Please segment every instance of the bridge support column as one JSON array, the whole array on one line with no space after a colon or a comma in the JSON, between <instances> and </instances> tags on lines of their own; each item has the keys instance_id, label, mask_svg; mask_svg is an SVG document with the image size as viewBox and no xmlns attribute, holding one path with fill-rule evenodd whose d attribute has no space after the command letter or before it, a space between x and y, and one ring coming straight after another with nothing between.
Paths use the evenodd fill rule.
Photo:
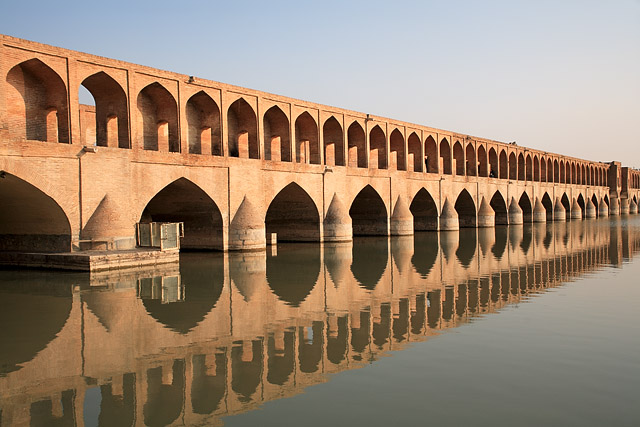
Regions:
<instances>
[{"instance_id":1,"label":"bridge support column","mask_svg":"<svg viewBox=\"0 0 640 427\"><path fill-rule=\"evenodd\" d=\"M629 213L630 206L629 199L627 198L621 198L620 201L620 214L623 215L628 215Z\"/></svg>"},{"instance_id":2,"label":"bridge support column","mask_svg":"<svg viewBox=\"0 0 640 427\"><path fill-rule=\"evenodd\" d=\"M495 227L495 213L483 195L478 214L477 227L481 228L486 227Z\"/></svg>"},{"instance_id":3,"label":"bridge support column","mask_svg":"<svg viewBox=\"0 0 640 427\"><path fill-rule=\"evenodd\" d=\"M570 214L571 220L581 220L582 218L582 210L576 199L574 197L573 201Z\"/></svg>"},{"instance_id":4,"label":"bridge support column","mask_svg":"<svg viewBox=\"0 0 640 427\"><path fill-rule=\"evenodd\" d=\"M508 212L509 218L509 225L518 225L523 224L523 212L521 208L513 196L509 206Z\"/></svg>"},{"instance_id":5,"label":"bridge support column","mask_svg":"<svg viewBox=\"0 0 640 427\"><path fill-rule=\"evenodd\" d=\"M401 196L399 196L396 202L390 221L390 235L414 235L413 216L407 204Z\"/></svg>"},{"instance_id":6,"label":"bridge support column","mask_svg":"<svg viewBox=\"0 0 640 427\"><path fill-rule=\"evenodd\" d=\"M609 215L609 209L603 198L600 198L600 200L598 204L598 216L601 217L608 217Z\"/></svg>"},{"instance_id":7,"label":"bridge support column","mask_svg":"<svg viewBox=\"0 0 640 427\"><path fill-rule=\"evenodd\" d=\"M440 231L452 231L459 230L459 222L457 213L447 198L444 203L440 217Z\"/></svg>"},{"instance_id":8,"label":"bridge support column","mask_svg":"<svg viewBox=\"0 0 640 427\"><path fill-rule=\"evenodd\" d=\"M228 250L257 250L266 248L265 224L263 219L264 215L259 215L255 208L245 196L234 217L229 228L228 245Z\"/></svg>"},{"instance_id":9,"label":"bridge support column","mask_svg":"<svg viewBox=\"0 0 640 427\"><path fill-rule=\"evenodd\" d=\"M587 218L592 219L597 217L597 211L595 206L592 200L590 199L589 199L586 206L585 218Z\"/></svg>"},{"instance_id":10,"label":"bridge support column","mask_svg":"<svg viewBox=\"0 0 640 427\"><path fill-rule=\"evenodd\" d=\"M566 220L566 211L561 201L557 196L556 198L553 210L553 216L554 222L565 222Z\"/></svg>"},{"instance_id":11,"label":"bridge support column","mask_svg":"<svg viewBox=\"0 0 640 427\"><path fill-rule=\"evenodd\" d=\"M536 198L533 211L533 222L540 223L546 223L547 219L547 214L546 210L544 206L541 202L539 198L536 197Z\"/></svg>"},{"instance_id":12,"label":"bridge support column","mask_svg":"<svg viewBox=\"0 0 640 427\"><path fill-rule=\"evenodd\" d=\"M633 199L630 199L629 206L629 214L637 214L638 212L638 207L636 203Z\"/></svg>"},{"instance_id":13,"label":"bridge support column","mask_svg":"<svg viewBox=\"0 0 640 427\"><path fill-rule=\"evenodd\" d=\"M620 214L619 199L617 196L613 195L614 196L610 196L610 201L609 212L611 216L616 216Z\"/></svg>"},{"instance_id":14,"label":"bridge support column","mask_svg":"<svg viewBox=\"0 0 640 427\"><path fill-rule=\"evenodd\" d=\"M352 221L346 208L335 192L330 204L323 222L324 229L323 242L345 242L353 240Z\"/></svg>"}]
</instances>

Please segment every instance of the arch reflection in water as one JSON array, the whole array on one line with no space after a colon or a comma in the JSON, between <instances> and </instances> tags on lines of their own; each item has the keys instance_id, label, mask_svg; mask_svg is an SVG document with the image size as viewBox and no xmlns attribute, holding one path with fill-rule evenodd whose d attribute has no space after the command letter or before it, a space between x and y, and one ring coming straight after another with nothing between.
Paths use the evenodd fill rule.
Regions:
<instances>
[{"instance_id":1,"label":"arch reflection in water","mask_svg":"<svg viewBox=\"0 0 640 427\"><path fill-rule=\"evenodd\" d=\"M16 343L2 346L0 384L2 425L72 423L81 417L88 423L130 425L136 421L155 426L179 421L188 424L215 424L219 417L251 410L264 402L299 393L308 386L328 380L325 375L355 368L416 341L423 340L511 305L524 302L539 293L607 265L617 266L634 258L640 249L640 220L615 218L553 224L544 223L445 233L421 232L410 238L365 237L350 243L295 245L280 244L272 253L218 254L183 254L180 269L126 272L103 276L0 271L3 343Z\"/></svg>"}]
</instances>

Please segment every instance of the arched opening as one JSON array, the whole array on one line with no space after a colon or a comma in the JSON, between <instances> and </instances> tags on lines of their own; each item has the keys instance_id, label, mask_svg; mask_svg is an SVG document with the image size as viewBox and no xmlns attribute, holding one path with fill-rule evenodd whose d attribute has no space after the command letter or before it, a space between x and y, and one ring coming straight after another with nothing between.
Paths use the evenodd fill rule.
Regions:
<instances>
[{"instance_id":1,"label":"arched opening","mask_svg":"<svg viewBox=\"0 0 640 427\"><path fill-rule=\"evenodd\" d=\"M264 129L264 156L266 160L276 161L291 162L291 145L289 124L289 120L283 111L277 105L268 109L264 115L263 119Z\"/></svg>"},{"instance_id":2,"label":"arched opening","mask_svg":"<svg viewBox=\"0 0 640 427\"><path fill-rule=\"evenodd\" d=\"M0 212L0 251L33 252L71 252L71 229L69 221L65 213L55 200L33 185L11 174L0 170L0 201L2 208Z\"/></svg>"},{"instance_id":3,"label":"arched opening","mask_svg":"<svg viewBox=\"0 0 640 427\"><path fill-rule=\"evenodd\" d=\"M453 147L453 154L455 170L455 175L461 176L465 176L465 169L464 152L461 143L457 140Z\"/></svg>"},{"instance_id":4,"label":"arched opening","mask_svg":"<svg viewBox=\"0 0 640 427\"><path fill-rule=\"evenodd\" d=\"M492 197L490 204L495 213L495 225L508 225L508 212L505 200L504 199L499 191L496 191Z\"/></svg>"},{"instance_id":5,"label":"arched opening","mask_svg":"<svg viewBox=\"0 0 640 427\"><path fill-rule=\"evenodd\" d=\"M447 174L451 175L452 171L451 164L451 148L449 143L446 138L443 138L440 143L440 165L439 169L442 174Z\"/></svg>"},{"instance_id":6,"label":"arched opening","mask_svg":"<svg viewBox=\"0 0 640 427\"><path fill-rule=\"evenodd\" d=\"M142 126L143 130L143 135L142 146L145 150L149 150L165 152L180 152L180 144L178 132L178 124L177 105L175 100L168 90L160 84L156 82L147 86L141 90L137 98L137 104L139 113L138 119Z\"/></svg>"},{"instance_id":7,"label":"arched opening","mask_svg":"<svg viewBox=\"0 0 640 427\"><path fill-rule=\"evenodd\" d=\"M143 211L140 219L141 223L158 222L184 222L184 236L181 240L180 246L185 249L208 250L223 250L223 240L222 233L223 225L221 212L214 201L198 186L185 178L180 178L165 187L150 200Z\"/></svg>"},{"instance_id":8,"label":"arched opening","mask_svg":"<svg viewBox=\"0 0 640 427\"><path fill-rule=\"evenodd\" d=\"M477 165L475 149L472 143L468 143L465 150L466 172L466 176L477 176Z\"/></svg>"},{"instance_id":9,"label":"arched opening","mask_svg":"<svg viewBox=\"0 0 640 427\"><path fill-rule=\"evenodd\" d=\"M7 73L6 80L16 91L8 90L6 96L7 120L9 124L8 131L11 139L69 143L69 113L67 99L67 89L65 83L55 71L38 59L31 59L15 66Z\"/></svg>"},{"instance_id":10,"label":"arched opening","mask_svg":"<svg viewBox=\"0 0 640 427\"><path fill-rule=\"evenodd\" d=\"M553 163L553 182L555 183L559 183L560 181L560 173L558 161L556 158Z\"/></svg>"},{"instance_id":11,"label":"arched opening","mask_svg":"<svg viewBox=\"0 0 640 427\"><path fill-rule=\"evenodd\" d=\"M548 222L554 221L553 220L553 204L550 197L548 193L545 192L541 201L541 202L544 207L546 211L546 218Z\"/></svg>"},{"instance_id":12,"label":"arched opening","mask_svg":"<svg viewBox=\"0 0 640 427\"><path fill-rule=\"evenodd\" d=\"M512 151L509 156L509 179L512 180L516 180L517 178L517 169L518 171L516 156Z\"/></svg>"},{"instance_id":13,"label":"arched opening","mask_svg":"<svg viewBox=\"0 0 640 427\"><path fill-rule=\"evenodd\" d=\"M424 163L425 161L425 168L426 172L431 173L439 173L440 167L439 169L440 160L439 160L437 143L430 134L426 139L424 144L425 156Z\"/></svg>"},{"instance_id":14,"label":"arched opening","mask_svg":"<svg viewBox=\"0 0 640 427\"><path fill-rule=\"evenodd\" d=\"M487 153L484 145L480 145L478 148L477 160L478 168L478 176L485 177L489 176ZM495 156L495 150L494 153Z\"/></svg>"},{"instance_id":15,"label":"arched opening","mask_svg":"<svg viewBox=\"0 0 640 427\"><path fill-rule=\"evenodd\" d=\"M217 352L215 353L194 355L192 359L193 363L193 381L191 387L191 402L194 414L211 414L219 408L222 401L226 394L227 376L227 355L223 352Z\"/></svg>"},{"instance_id":16,"label":"arched opening","mask_svg":"<svg viewBox=\"0 0 640 427\"><path fill-rule=\"evenodd\" d=\"M342 127L335 117L332 116L326 120L323 126L324 154L325 165L330 166L345 166L344 151L344 136Z\"/></svg>"},{"instance_id":17,"label":"arched opening","mask_svg":"<svg viewBox=\"0 0 640 427\"><path fill-rule=\"evenodd\" d=\"M570 162L567 161L565 164L565 173L566 181L564 181L568 184L570 184L574 183L572 173L571 166Z\"/></svg>"},{"instance_id":18,"label":"arched opening","mask_svg":"<svg viewBox=\"0 0 640 427\"><path fill-rule=\"evenodd\" d=\"M579 177L578 179L579 173L577 167L576 169L576 164L572 162L571 167L571 180L572 184L579 184Z\"/></svg>"},{"instance_id":19,"label":"arched opening","mask_svg":"<svg viewBox=\"0 0 640 427\"><path fill-rule=\"evenodd\" d=\"M164 367L160 366L148 369L146 373L147 383L147 399L143 406L144 425L169 425L179 417L184 406L185 368L185 361L180 359L175 359L171 367L166 366ZM163 383L163 369L170 369L171 384L167 384Z\"/></svg>"},{"instance_id":20,"label":"arched opening","mask_svg":"<svg viewBox=\"0 0 640 427\"><path fill-rule=\"evenodd\" d=\"M408 144L408 151L407 166L409 171L418 172L423 172L421 150L421 143L420 139L416 133L412 132L407 140Z\"/></svg>"},{"instance_id":21,"label":"arched opening","mask_svg":"<svg viewBox=\"0 0 640 427\"><path fill-rule=\"evenodd\" d=\"M262 341L257 339L255 340L247 340L234 343L231 352L231 372L232 374L231 387L240 402L247 403L254 400L253 396L256 392L261 382L264 370L263 363L264 358Z\"/></svg>"},{"instance_id":22,"label":"arched opening","mask_svg":"<svg viewBox=\"0 0 640 427\"><path fill-rule=\"evenodd\" d=\"M527 193L524 191L520 198L518 203L523 212L523 220L526 224L532 222L532 204L530 199Z\"/></svg>"},{"instance_id":23,"label":"arched opening","mask_svg":"<svg viewBox=\"0 0 640 427\"><path fill-rule=\"evenodd\" d=\"M438 211L434 200L426 189L421 188L416 194L411 203L410 210L414 218L413 222L415 231L434 231L438 229Z\"/></svg>"},{"instance_id":24,"label":"arched opening","mask_svg":"<svg viewBox=\"0 0 640 427\"><path fill-rule=\"evenodd\" d=\"M554 169L553 164L551 159L548 159L547 164L547 182L554 182Z\"/></svg>"},{"instance_id":25,"label":"arched opening","mask_svg":"<svg viewBox=\"0 0 640 427\"><path fill-rule=\"evenodd\" d=\"M609 195L605 195L604 197L604 201L608 208L609 206L610 208L610 202L608 196Z\"/></svg>"},{"instance_id":26,"label":"arched opening","mask_svg":"<svg viewBox=\"0 0 640 427\"><path fill-rule=\"evenodd\" d=\"M518 156L518 171L517 179L521 181L524 181L526 176L525 173L525 164L524 157L522 153L521 152Z\"/></svg>"},{"instance_id":27,"label":"arched opening","mask_svg":"<svg viewBox=\"0 0 640 427\"><path fill-rule=\"evenodd\" d=\"M313 118L309 113L305 111L296 119L295 124L296 158L296 162L308 164L320 164L320 152L318 138L318 127L315 120Z\"/></svg>"},{"instance_id":28,"label":"arched opening","mask_svg":"<svg viewBox=\"0 0 640 427\"><path fill-rule=\"evenodd\" d=\"M581 183L582 185L586 185L587 183L586 169L584 163L581 167Z\"/></svg>"},{"instance_id":29,"label":"arched opening","mask_svg":"<svg viewBox=\"0 0 640 427\"><path fill-rule=\"evenodd\" d=\"M586 206L585 201L582 195L583 194L579 194L577 200L577 202L581 209L583 219L586 215Z\"/></svg>"},{"instance_id":30,"label":"arched opening","mask_svg":"<svg viewBox=\"0 0 640 427\"><path fill-rule=\"evenodd\" d=\"M404 144L404 139L402 134L398 129L394 129L390 136L390 150L389 169L396 170L406 170L406 164Z\"/></svg>"},{"instance_id":31,"label":"arched opening","mask_svg":"<svg viewBox=\"0 0 640 427\"><path fill-rule=\"evenodd\" d=\"M357 121L354 121L349 127L347 131L348 155L348 166L352 167L367 168L367 156L365 142L365 134L363 129Z\"/></svg>"},{"instance_id":32,"label":"arched opening","mask_svg":"<svg viewBox=\"0 0 640 427\"><path fill-rule=\"evenodd\" d=\"M386 137L380 126L376 125L370 132L369 168L374 169L387 169Z\"/></svg>"},{"instance_id":33,"label":"arched opening","mask_svg":"<svg viewBox=\"0 0 640 427\"><path fill-rule=\"evenodd\" d=\"M499 158L500 169L499 173L501 179L508 179L509 176L508 173L509 168L508 165L507 155L505 150L501 150Z\"/></svg>"},{"instance_id":34,"label":"arched opening","mask_svg":"<svg viewBox=\"0 0 640 427\"><path fill-rule=\"evenodd\" d=\"M562 197L561 198L561 202L565 210L567 219L570 219L571 211L571 204L566 193L563 193Z\"/></svg>"},{"instance_id":35,"label":"arched opening","mask_svg":"<svg viewBox=\"0 0 640 427\"><path fill-rule=\"evenodd\" d=\"M265 225L267 241L270 241L270 237L272 233L276 233L278 241L320 241L320 223L318 210L314 202L305 190L295 183L290 183L279 192L270 204L265 217Z\"/></svg>"},{"instance_id":36,"label":"arched opening","mask_svg":"<svg viewBox=\"0 0 640 427\"><path fill-rule=\"evenodd\" d=\"M547 162L545 158L543 157L541 158L540 167L540 182L547 182Z\"/></svg>"},{"instance_id":37,"label":"arched opening","mask_svg":"<svg viewBox=\"0 0 640 427\"><path fill-rule=\"evenodd\" d=\"M565 167L564 162L562 159L559 163L559 183L566 183L566 171Z\"/></svg>"},{"instance_id":38,"label":"arched opening","mask_svg":"<svg viewBox=\"0 0 640 427\"><path fill-rule=\"evenodd\" d=\"M600 216L598 199L594 193L591 199L591 200L594 205L596 213L597 218L598 217Z\"/></svg>"},{"instance_id":39,"label":"arched opening","mask_svg":"<svg viewBox=\"0 0 640 427\"><path fill-rule=\"evenodd\" d=\"M308 329L302 326L298 326L298 355L300 372L311 373L318 371L320 365L323 357L324 341L323 343L324 322L320 321L312 321L311 333L307 334Z\"/></svg>"},{"instance_id":40,"label":"arched opening","mask_svg":"<svg viewBox=\"0 0 640 427\"><path fill-rule=\"evenodd\" d=\"M460 263L464 268L469 268L476 254L477 238L476 234L476 230L472 229L463 229L459 231L459 244L456 250L456 257Z\"/></svg>"},{"instance_id":41,"label":"arched opening","mask_svg":"<svg viewBox=\"0 0 640 427\"><path fill-rule=\"evenodd\" d=\"M186 114L188 129L188 137L189 153L221 156L222 152L220 118L220 111L217 105L209 95L202 91L194 95L187 101L186 108Z\"/></svg>"},{"instance_id":42,"label":"arched opening","mask_svg":"<svg viewBox=\"0 0 640 427\"><path fill-rule=\"evenodd\" d=\"M536 154L533 159L533 180L537 182L540 182L540 163L538 158Z\"/></svg>"},{"instance_id":43,"label":"arched opening","mask_svg":"<svg viewBox=\"0 0 640 427\"><path fill-rule=\"evenodd\" d=\"M589 180L589 185L593 186L594 184L595 186L595 178L594 167L592 166L590 167Z\"/></svg>"},{"instance_id":44,"label":"arched opening","mask_svg":"<svg viewBox=\"0 0 640 427\"><path fill-rule=\"evenodd\" d=\"M465 188L459 195L456 201L455 205L455 209L458 215L460 228L471 227L476 227L476 207L472 197Z\"/></svg>"},{"instance_id":45,"label":"arched opening","mask_svg":"<svg viewBox=\"0 0 640 427\"><path fill-rule=\"evenodd\" d=\"M489 149L489 177L494 178L499 178L500 176L500 172L497 153L496 152L494 148Z\"/></svg>"},{"instance_id":46,"label":"arched opening","mask_svg":"<svg viewBox=\"0 0 640 427\"><path fill-rule=\"evenodd\" d=\"M388 256L388 239L384 238L378 238L374 239L354 239L352 247L352 261L350 269L357 283L366 290L373 291L381 279L387 267L389 261Z\"/></svg>"},{"instance_id":47,"label":"arched opening","mask_svg":"<svg viewBox=\"0 0 640 427\"><path fill-rule=\"evenodd\" d=\"M353 235L388 235L387 212L385 204L380 196L373 187L367 185L354 199L350 208L349 213L352 220Z\"/></svg>"},{"instance_id":48,"label":"arched opening","mask_svg":"<svg viewBox=\"0 0 640 427\"><path fill-rule=\"evenodd\" d=\"M228 131L228 144L229 156L233 157L259 159L260 155L258 140L258 131L256 114L253 109L243 98L239 98L229 106L227 115Z\"/></svg>"},{"instance_id":49,"label":"arched opening","mask_svg":"<svg viewBox=\"0 0 640 427\"><path fill-rule=\"evenodd\" d=\"M81 140L83 145L93 145L125 148L129 148L129 125L128 118L127 97L121 86L112 78L104 72L99 72L88 77L82 82L81 87L85 88L93 98L94 102L93 106L85 105L80 105L80 120Z\"/></svg>"},{"instance_id":50,"label":"arched opening","mask_svg":"<svg viewBox=\"0 0 640 427\"><path fill-rule=\"evenodd\" d=\"M525 160L525 178L528 182L533 180L533 174L532 159L531 157L528 153Z\"/></svg>"},{"instance_id":51,"label":"arched opening","mask_svg":"<svg viewBox=\"0 0 640 427\"><path fill-rule=\"evenodd\" d=\"M434 233L419 233L414 236L414 252L411 259L412 264L416 272L424 279L428 277L437 259L439 250L438 234Z\"/></svg>"}]
</instances>

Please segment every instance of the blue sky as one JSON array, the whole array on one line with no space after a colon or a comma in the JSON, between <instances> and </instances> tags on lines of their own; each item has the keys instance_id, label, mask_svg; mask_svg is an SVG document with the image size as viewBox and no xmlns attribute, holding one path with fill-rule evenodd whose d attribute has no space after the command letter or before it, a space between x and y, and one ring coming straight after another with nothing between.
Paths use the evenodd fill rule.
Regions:
<instances>
[{"instance_id":1,"label":"blue sky","mask_svg":"<svg viewBox=\"0 0 640 427\"><path fill-rule=\"evenodd\" d=\"M38 2L27 1L4 4L0 16L0 33L311 101L475 135L594 160L622 160L626 165L640 167L640 0L580 1L363 1L184 1Z\"/></svg>"}]
</instances>

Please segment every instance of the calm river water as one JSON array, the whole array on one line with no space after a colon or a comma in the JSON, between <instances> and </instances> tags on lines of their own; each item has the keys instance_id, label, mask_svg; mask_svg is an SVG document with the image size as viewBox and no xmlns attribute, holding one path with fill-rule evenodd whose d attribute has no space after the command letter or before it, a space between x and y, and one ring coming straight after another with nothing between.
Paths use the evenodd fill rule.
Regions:
<instances>
[{"instance_id":1,"label":"calm river water","mask_svg":"<svg viewBox=\"0 0 640 427\"><path fill-rule=\"evenodd\" d=\"M264 252L243 254L183 254L180 265L103 274L0 270L0 425L113 426L142 425L312 426L343 425L513 425L640 426L640 256L640 216L561 223L441 233L423 233L407 238L357 238L352 244L316 245L279 245Z\"/></svg>"}]
</instances>

